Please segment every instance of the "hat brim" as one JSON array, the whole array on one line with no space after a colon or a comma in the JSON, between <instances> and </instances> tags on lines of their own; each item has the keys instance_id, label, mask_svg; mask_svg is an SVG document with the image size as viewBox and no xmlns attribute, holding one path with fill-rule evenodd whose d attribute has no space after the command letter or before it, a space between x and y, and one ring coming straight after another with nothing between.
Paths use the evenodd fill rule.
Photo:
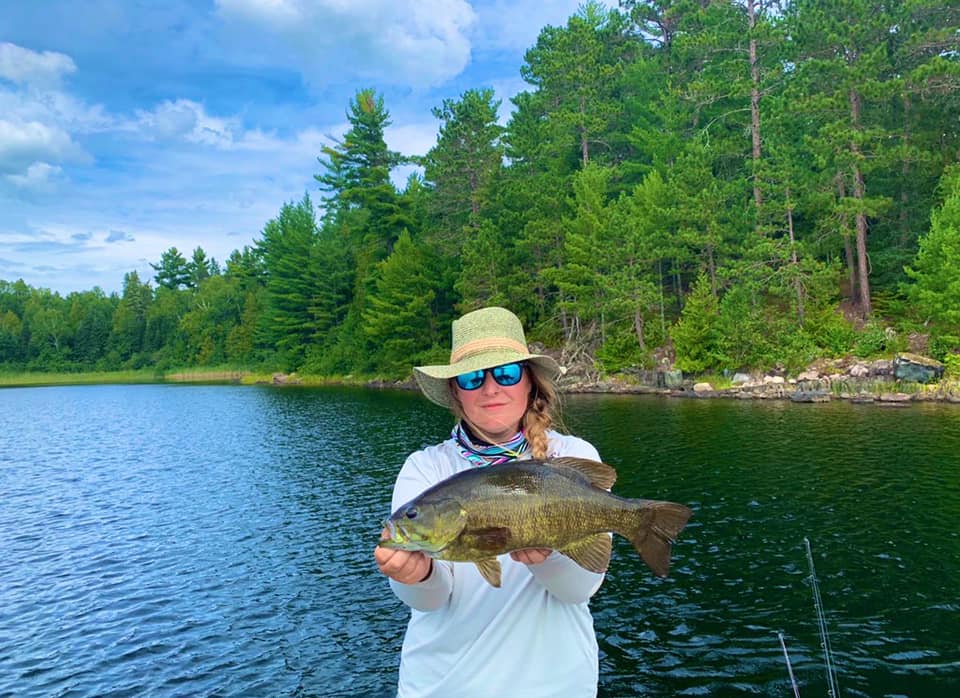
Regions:
<instances>
[{"instance_id":1,"label":"hat brim","mask_svg":"<svg viewBox=\"0 0 960 698\"><path fill-rule=\"evenodd\" d=\"M469 357L453 364L414 367L414 377L424 395L434 403L446 407L451 407L451 399L449 380L454 377L469 372L521 361L526 362L547 380L554 380L564 371L551 356L535 354L524 354L505 350L501 351L486 352L480 355Z\"/></svg>"}]
</instances>

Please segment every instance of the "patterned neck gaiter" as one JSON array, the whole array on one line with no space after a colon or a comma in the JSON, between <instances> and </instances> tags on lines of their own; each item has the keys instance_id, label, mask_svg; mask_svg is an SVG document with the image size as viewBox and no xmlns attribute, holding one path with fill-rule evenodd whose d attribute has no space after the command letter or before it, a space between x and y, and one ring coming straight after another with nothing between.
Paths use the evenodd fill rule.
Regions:
<instances>
[{"instance_id":1,"label":"patterned neck gaiter","mask_svg":"<svg viewBox=\"0 0 960 698\"><path fill-rule=\"evenodd\" d=\"M521 456L528 449L528 444L524 432L520 431L505 443L497 444L488 444L475 439L469 431L462 423L458 423L451 432L451 436L456 442L461 453L472 465L479 467L508 462Z\"/></svg>"}]
</instances>

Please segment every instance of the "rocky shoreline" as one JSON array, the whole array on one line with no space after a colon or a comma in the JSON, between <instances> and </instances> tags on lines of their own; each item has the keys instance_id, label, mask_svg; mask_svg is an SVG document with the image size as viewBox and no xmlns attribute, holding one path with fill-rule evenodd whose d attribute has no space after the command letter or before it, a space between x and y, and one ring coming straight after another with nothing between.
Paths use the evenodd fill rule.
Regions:
<instances>
[{"instance_id":1,"label":"rocky shoreline","mask_svg":"<svg viewBox=\"0 0 960 698\"><path fill-rule=\"evenodd\" d=\"M749 400L787 400L800 403L821 403L841 400L859 404L877 404L883 406L904 406L920 402L938 402L960 404L960 381L943 379L944 367L937 361L913 354L901 354L891 360L864 361L853 358L818 361L796 376L790 377L777 370L756 374L736 373L724 381L724 387L715 387L712 383L683 375L680 371L670 369L625 371L614 376L601 377L585 366L570 366L558 381L560 392L574 394L645 394L669 397L703 399L719 398ZM360 384L370 388L416 390L417 386L412 378L399 381L376 380L352 381L348 379L316 381L293 374L275 373L269 382L275 385Z\"/></svg>"},{"instance_id":2,"label":"rocky shoreline","mask_svg":"<svg viewBox=\"0 0 960 698\"><path fill-rule=\"evenodd\" d=\"M850 358L819 361L795 377L786 377L783 372L773 371L757 374L736 373L727 382L730 386L717 388L709 382L685 377L677 371L631 371L609 379L592 379L583 373L569 372L560 380L561 391L571 393L624 393L649 394L685 398L723 398L747 400L786 400L803 403L819 403L842 400L860 404L875 403L884 406L903 406L917 402L943 402L960 404L960 383L943 379L943 366L934 360L912 354L902 354L893 359L868 362Z\"/></svg>"}]
</instances>

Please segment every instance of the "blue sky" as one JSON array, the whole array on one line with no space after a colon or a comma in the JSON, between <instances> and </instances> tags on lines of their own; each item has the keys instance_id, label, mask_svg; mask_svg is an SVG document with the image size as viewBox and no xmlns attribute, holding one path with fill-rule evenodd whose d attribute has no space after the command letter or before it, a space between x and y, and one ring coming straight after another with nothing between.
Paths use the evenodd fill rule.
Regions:
<instances>
[{"instance_id":1,"label":"blue sky","mask_svg":"<svg viewBox=\"0 0 960 698\"><path fill-rule=\"evenodd\" d=\"M358 88L373 87L383 94L393 123L385 135L389 146L405 154L424 154L435 142L438 123L429 110L473 87L493 87L502 101L501 120L509 117L509 98L526 87L519 75L523 57L544 25L564 25L580 0L96 0L0 0L0 278L66 293L100 287L108 293L121 290L124 273L136 271L147 281L163 251L175 246L187 257L197 245L222 263L233 250L251 244L284 202L319 195L313 177L321 148L347 129L345 109ZM395 181L403 182L406 172L395 172Z\"/></svg>"}]
</instances>

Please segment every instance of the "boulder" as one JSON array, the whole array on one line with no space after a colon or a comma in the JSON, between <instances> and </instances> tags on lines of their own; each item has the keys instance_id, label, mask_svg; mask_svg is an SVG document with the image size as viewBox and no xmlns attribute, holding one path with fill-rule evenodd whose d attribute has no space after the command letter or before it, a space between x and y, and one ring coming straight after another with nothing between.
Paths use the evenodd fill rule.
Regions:
<instances>
[{"instance_id":1,"label":"boulder","mask_svg":"<svg viewBox=\"0 0 960 698\"><path fill-rule=\"evenodd\" d=\"M878 376L888 376L892 375L894 368L894 363L892 360L882 359L874 361L871 367L871 375Z\"/></svg>"},{"instance_id":2,"label":"boulder","mask_svg":"<svg viewBox=\"0 0 960 698\"><path fill-rule=\"evenodd\" d=\"M669 389L678 389L682 387L683 381L682 371L678 370L667 370L658 372L657 377L657 387Z\"/></svg>"},{"instance_id":3,"label":"boulder","mask_svg":"<svg viewBox=\"0 0 960 698\"><path fill-rule=\"evenodd\" d=\"M830 392L824 391L814 390L806 391L801 389L790 394L790 398L792 402L814 403L830 402L831 398Z\"/></svg>"},{"instance_id":4,"label":"boulder","mask_svg":"<svg viewBox=\"0 0 960 698\"><path fill-rule=\"evenodd\" d=\"M709 383L705 382L695 383L694 388L693 387L695 393L708 393L713 392L713 386Z\"/></svg>"},{"instance_id":5,"label":"boulder","mask_svg":"<svg viewBox=\"0 0 960 698\"><path fill-rule=\"evenodd\" d=\"M857 363L849 369L849 374L853 377L860 378L867 377L870 373L870 367L863 363Z\"/></svg>"},{"instance_id":6,"label":"boulder","mask_svg":"<svg viewBox=\"0 0 960 698\"><path fill-rule=\"evenodd\" d=\"M938 361L912 353L901 353L894 360L894 377L899 380L922 383L927 383L941 378L944 372L944 365Z\"/></svg>"}]
</instances>

